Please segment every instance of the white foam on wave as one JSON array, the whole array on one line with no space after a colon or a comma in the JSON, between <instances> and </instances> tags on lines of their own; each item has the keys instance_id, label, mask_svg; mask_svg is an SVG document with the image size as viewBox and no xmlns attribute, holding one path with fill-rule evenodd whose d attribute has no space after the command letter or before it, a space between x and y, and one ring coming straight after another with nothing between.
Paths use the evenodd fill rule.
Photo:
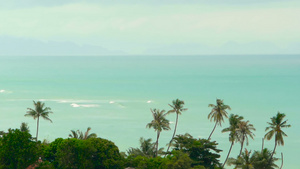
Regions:
<instances>
[{"instance_id":1,"label":"white foam on wave","mask_svg":"<svg viewBox=\"0 0 300 169\"><path fill-rule=\"evenodd\" d=\"M93 107L99 107L99 105L95 104L85 104L81 105L74 103L70 104L71 106L76 108L77 107L84 107L88 108Z\"/></svg>"},{"instance_id":2,"label":"white foam on wave","mask_svg":"<svg viewBox=\"0 0 300 169\"><path fill-rule=\"evenodd\" d=\"M6 91L2 89L1 91L0 89L0 93L2 93L6 92Z\"/></svg>"},{"instance_id":3,"label":"white foam on wave","mask_svg":"<svg viewBox=\"0 0 300 169\"><path fill-rule=\"evenodd\" d=\"M147 103L152 103L152 101L150 100L148 100Z\"/></svg>"},{"instance_id":4,"label":"white foam on wave","mask_svg":"<svg viewBox=\"0 0 300 169\"><path fill-rule=\"evenodd\" d=\"M112 104L116 103L113 101L108 102L111 104Z\"/></svg>"},{"instance_id":5,"label":"white foam on wave","mask_svg":"<svg viewBox=\"0 0 300 169\"><path fill-rule=\"evenodd\" d=\"M80 105L73 103L70 105L73 107L80 107Z\"/></svg>"},{"instance_id":6,"label":"white foam on wave","mask_svg":"<svg viewBox=\"0 0 300 169\"><path fill-rule=\"evenodd\" d=\"M99 107L99 105L95 104L87 104L83 105L79 105L82 107Z\"/></svg>"}]
</instances>

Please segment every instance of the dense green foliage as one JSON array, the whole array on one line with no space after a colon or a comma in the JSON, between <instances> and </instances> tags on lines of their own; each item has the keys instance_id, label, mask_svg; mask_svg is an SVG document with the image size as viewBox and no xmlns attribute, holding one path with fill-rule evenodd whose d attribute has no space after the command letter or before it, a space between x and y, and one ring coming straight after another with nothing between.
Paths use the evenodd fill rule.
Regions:
<instances>
[{"instance_id":1,"label":"dense green foliage","mask_svg":"<svg viewBox=\"0 0 300 169\"><path fill-rule=\"evenodd\" d=\"M184 135L178 135L173 139L175 140L174 149L175 150L181 151L188 154L189 156L193 161L192 166L202 165L203 166L207 168L221 167L220 166L219 160L220 156L219 153L223 150L217 149L217 145L219 145L214 141L212 142L206 139L196 139L191 136L192 135L186 134Z\"/></svg>"},{"instance_id":2,"label":"dense green foliage","mask_svg":"<svg viewBox=\"0 0 300 169\"><path fill-rule=\"evenodd\" d=\"M118 149L112 142L105 139L97 138L91 138L86 140L82 140L73 138L69 139L57 139L48 146L44 151L45 155L45 159L52 163L56 168L89 168L91 169L96 168L106 169L113 168L122 168L123 164L123 161Z\"/></svg>"},{"instance_id":3,"label":"dense green foliage","mask_svg":"<svg viewBox=\"0 0 300 169\"><path fill-rule=\"evenodd\" d=\"M0 168L4 168L4 169L8 168L15 169L23 169L34 163L38 158L37 153L37 146L36 142L31 141L31 135L27 132L22 132L18 129L9 129L8 133L5 134L1 139L0 146L1 144L0 153Z\"/></svg>"}]
</instances>

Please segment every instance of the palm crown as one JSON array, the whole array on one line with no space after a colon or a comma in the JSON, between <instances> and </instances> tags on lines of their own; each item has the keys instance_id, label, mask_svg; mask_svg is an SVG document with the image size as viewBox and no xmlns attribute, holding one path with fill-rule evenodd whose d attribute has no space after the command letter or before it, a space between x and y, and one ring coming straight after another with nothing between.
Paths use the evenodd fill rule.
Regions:
<instances>
[{"instance_id":1,"label":"palm crown","mask_svg":"<svg viewBox=\"0 0 300 169\"><path fill-rule=\"evenodd\" d=\"M69 134L69 137L78 139L85 140L91 138L96 138L97 136L97 134L93 133L89 134L89 132L91 129L92 128L88 127L86 132L84 134L82 131L76 130L78 131L71 130L71 133L73 134Z\"/></svg>"},{"instance_id":2,"label":"palm crown","mask_svg":"<svg viewBox=\"0 0 300 169\"><path fill-rule=\"evenodd\" d=\"M221 122L224 122L224 118L222 117L224 117L228 118L226 110L231 110L230 106L224 104L222 99L217 99L216 104L217 102L217 105L211 104L208 105L208 107L213 107L211 111L208 116L208 120L209 118L212 122L212 120L221 126Z\"/></svg>"},{"instance_id":3,"label":"palm crown","mask_svg":"<svg viewBox=\"0 0 300 169\"><path fill-rule=\"evenodd\" d=\"M34 105L34 109L30 108L27 108L28 110L25 115L26 116L30 116L34 118L35 119L41 117L44 119L49 121L52 122L52 121L49 117L49 113L53 113L49 107L44 107L45 105L45 103L38 101L37 102L33 101Z\"/></svg>"},{"instance_id":4,"label":"palm crown","mask_svg":"<svg viewBox=\"0 0 300 169\"><path fill-rule=\"evenodd\" d=\"M238 141L238 133L237 135L238 124L243 120L243 116L242 116L231 114L229 118L229 124L230 126L222 130L222 132L230 132L229 135L229 140L230 142L234 141Z\"/></svg>"},{"instance_id":5,"label":"palm crown","mask_svg":"<svg viewBox=\"0 0 300 169\"><path fill-rule=\"evenodd\" d=\"M279 145L284 145L284 143L283 136L287 136L283 130L282 132L282 128L288 128L292 126L288 124L286 124L288 120L283 121L286 115L282 113L278 112L277 115L271 118L271 122L272 123L268 122L269 126L268 127L267 126L265 131L268 131L265 136L266 139L269 140L275 135L275 142Z\"/></svg>"},{"instance_id":6,"label":"palm crown","mask_svg":"<svg viewBox=\"0 0 300 169\"><path fill-rule=\"evenodd\" d=\"M165 110L160 111L159 109L153 109L153 110L151 109L152 114L153 116L153 120L149 123L148 123L146 127L151 128L152 128L156 131L162 132L160 131L164 130L168 130L170 129L169 124L169 119L168 121L165 117L166 113L165 115Z\"/></svg>"},{"instance_id":7,"label":"palm crown","mask_svg":"<svg viewBox=\"0 0 300 169\"><path fill-rule=\"evenodd\" d=\"M172 106L171 104L167 104L173 109L169 111L168 110L168 115L169 113L173 113L175 112L177 114L181 115L182 112L187 110L187 108L183 108L184 104L184 101L177 99L172 101Z\"/></svg>"}]
</instances>

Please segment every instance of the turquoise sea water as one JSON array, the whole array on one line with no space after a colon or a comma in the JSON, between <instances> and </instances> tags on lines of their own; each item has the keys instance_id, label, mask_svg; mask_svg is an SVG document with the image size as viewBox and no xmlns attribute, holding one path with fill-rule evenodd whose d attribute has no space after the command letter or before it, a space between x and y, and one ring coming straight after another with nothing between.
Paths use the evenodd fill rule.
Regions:
<instances>
[{"instance_id":1,"label":"turquoise sea water","mask_svg":"<svg viewBox=\"0 0 300 169\"><path fill-rule=\"evenodd\" d=\"M31 56L25 57L0 57L0 130L6 130L10 128L18 128L22 122L26 122L30 125L31 134L35 136L36 128L36 121L30 118L24 117L27 107L33 107L32 100L43 100L54 112L50 117L54 123L41 120L39 138L52 141L57 137L67 138L70 131L79 129L84 131L89 127L99 136L113 141L124 152L130 147L137 147L140 137L151 138L155 141L155 132L151 129L145 129L146 124L153 119L149 108L155 108L169 110L168 103L177 98L184 100L188 109L179 118L177 134L189 133L195 137L207 138L215 124L206 119L209 112L208 104L215 104L216 98L223 99L225 104L230 105L232 109L229 113L240 114L256 127L255 140L251 140L247 149L261 150L261 140L265 133L266 122L279 111L286 114L292 128L286 129L285 147L277 147L277 158L282 151L284 155L284 168L298 168L297 160L298 148L300 141L299 129L300 91L300 55L248 56L240 56L112 56L90 57L86 56L78 57L44 57ZM221 133L222 128L218 127L211 138L219 143L219 148L223 150L221 162L225 159L230 145L227 133ZM163 131L160 139L160 145L164 146L170 139L173 131ZM238 153L240 145L236 143L230 156L235 157ZM273 150L274 140L265 142L265 146ZM169 115L169 121L175 121L175 115ZM227 119L222 127L228 127Z\"/></svg>"}]
</instances>

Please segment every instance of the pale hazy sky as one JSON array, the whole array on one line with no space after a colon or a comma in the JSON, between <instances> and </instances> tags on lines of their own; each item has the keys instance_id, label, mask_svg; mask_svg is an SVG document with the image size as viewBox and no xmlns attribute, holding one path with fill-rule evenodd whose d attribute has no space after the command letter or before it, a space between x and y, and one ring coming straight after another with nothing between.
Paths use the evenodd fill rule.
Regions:
<instances>
[{"instance_id":1,"label":"pale hazy sky","mask_svg":"<svg viewBox=\"0 0 300 169\"><path fill-rule=\"evenodd\" d=\"M74 46L82 49L88 46L93 48L102 47L105 55L105 50L118 51L128 54L293 54L300 53L300 1L286 0L165 0L108 0L104 1L100 0L54 0L0 0L0 45L4 46L7 53L16 49L26 48L29 55L31 50L42 50L47 53L48 46L60 46L57 52L67 53L62 46L67 45L69 50ZM40 49L35 49L35 45L44 47Z\"/></svg>"}]
</instances>

